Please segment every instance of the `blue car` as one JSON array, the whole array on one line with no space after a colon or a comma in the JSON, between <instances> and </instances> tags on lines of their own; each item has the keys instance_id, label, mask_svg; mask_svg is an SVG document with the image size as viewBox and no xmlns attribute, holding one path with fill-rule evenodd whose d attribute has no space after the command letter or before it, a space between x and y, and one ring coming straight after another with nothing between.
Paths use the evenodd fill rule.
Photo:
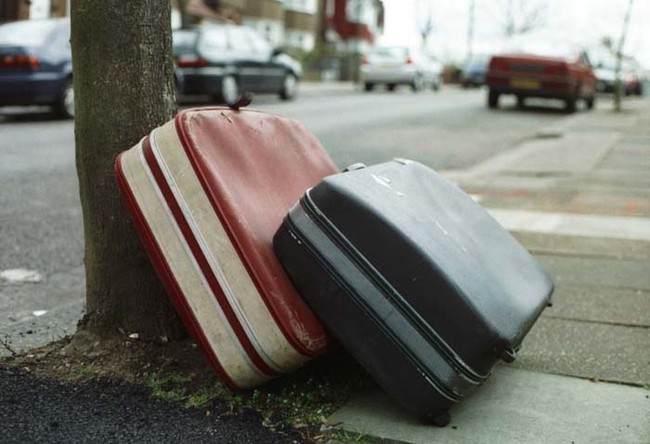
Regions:
<instances>
[{"instance_id":1,"label":"blue car","mask_svg":"<svg viewBox=\"0 0 650 444\"><path fill-rule=\"evenodd\" d=\"M491 57L487 55L476 55L466 62L462 68L461 77L461 84L463 88L485 85L485 77Z\"/></svg>"},{"instance_id":2,"label":"blue car","mask_svg":"<svg viewBox=\"0 0 650 444\"><path fill-rule=\"evenodd\" d=\"M18 21L0 26L0 107L7 106L50 105L56 114L69 119L74 116L74 96L72 84L72 67L70 42L70 22L68 18L56 19Z\"/></svg>"}]
</instances>

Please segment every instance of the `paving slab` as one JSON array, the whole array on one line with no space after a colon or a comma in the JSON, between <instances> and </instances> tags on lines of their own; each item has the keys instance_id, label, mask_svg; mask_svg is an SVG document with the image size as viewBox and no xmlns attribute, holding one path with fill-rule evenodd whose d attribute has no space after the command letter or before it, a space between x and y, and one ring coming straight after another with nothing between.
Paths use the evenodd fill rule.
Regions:
<instances>
[{"instance_id":1,"label":"paving slab","mask_svg":"<svg viewBox=\"0 0 650 444\"><path fill-rule=\"evenodd\" d=\"M487 210L506 230L581 236L620 239L632 239L644 241L650 241L650 218L607 216L534 211L510 209L501 209L491 208Z\"/></svg>"},{"instance_id":2,"label":"paving slab","mask_svg":"<svg viewBox=\"0 0 650 444\"><path fill-rule=\"evenodd\" d=\"M641 290L605 288L597 286L579 286L569 285L557 285L553 297L553 306L543 312L543 316L552 318L611 324L635 327L645 327L650 328L650 292Z\"/></svg>"},{"instance_id":3,"label":"paving slab","mask_svg":"<svg viewBox=\"0 0 650 444\"><path fill-rule=\"evenodd\" d=\"M560 235L544 233L524 232L512 232L515 238L534 254L565 255L587 257L596 257L642 261L650 261L650 242L634 240L629 240Z\"/></svg>"},{"instance_id":4,"label":"paving slab","mask_svg":"<svg viewBox=\"0 0 650 444\"><path fill-rule=\"evenodd\" d=\"M596 133L572 132L565 133L557 137L544 137L530 140L520 144L517 148L492 157L487 160L468 169L465 173L470 176L504 173L513 173L531 175L558 175L581 174L591 171L610 153L616 144L622 137L621 133L613 131L603 131Z\"/></svg>"},{"instance_id":5,"label":"paving slab","mask_svg":"<svg viewBox=\"0 0 650 444\"><path fill-rule=\"evenodd\" d=\"M399 408L378 389L359 394L329 419L333 422L341 422L340 427L348 431L362 433L383 442L423 444L468 444L550 443L599 444L625 443L630 444L647 444L650 433L650 391L642 388L603 383L596 383L580 379L500 367L488 381L471 397L453 409L451 424L443 429L419 423Z\"/></svg>"},{"instance_id":6,"label":"paving slab","mask_svg":"<svg viewBox=\"0 0 650 444\"><path fill-rule=\"evenodd\" d=\"M645 386L650 387L650 328L644 327L619 325L549 317L552 313L552 307L537 322L525 338L517 359L512 365L519 368L556 374Z\"/></svg>"},{"instance_id":7,"label":"paving slab","mask_svg":"<svg viewBox=\"0 0 650 444\"><path fill-rule=\"evenodd\" d=\"M642 261L602 258L543 255L536 255L536 257L550 274L557 285L569 284L615 288L624 288L640 290L650 290L650 263Z\"/></svg>"}]
</instances>

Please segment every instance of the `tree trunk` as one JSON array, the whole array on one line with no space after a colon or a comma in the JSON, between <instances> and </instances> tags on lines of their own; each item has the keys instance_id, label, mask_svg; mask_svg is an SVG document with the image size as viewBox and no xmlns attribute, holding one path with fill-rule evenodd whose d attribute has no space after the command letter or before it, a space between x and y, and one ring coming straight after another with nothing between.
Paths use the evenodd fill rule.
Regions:
<instances>
[{"instance_id":1,"label":"tree trunk","mask_svg":"<svg viewBox=\"0 0 650 444\"><path fill-rule=\"evenodd\" d=\"M74 70L76 159L84 224L87 313L80 327L104 337L119 333L139 333L140 337L150 338L165 336L175 338L183 331L173 309L140 244L118 189L114 173L114 160L118 153L134 145L151 130L172 118L176 108L172 65L170 2L166 0L121 1L117 0L80 0L72 2L71 13L72 24L71 37Z\"/></svg>"}]
</instances>

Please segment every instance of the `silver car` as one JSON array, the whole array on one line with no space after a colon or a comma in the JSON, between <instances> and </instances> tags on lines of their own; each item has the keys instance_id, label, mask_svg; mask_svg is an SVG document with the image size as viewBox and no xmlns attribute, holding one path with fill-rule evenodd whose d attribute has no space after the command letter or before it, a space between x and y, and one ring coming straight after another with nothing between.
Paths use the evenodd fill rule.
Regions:
<instances>
[{"instance_id":1,"label":"silver car","mask_svg":"<svg viewBox=\"0 0 650 444\"><path fill-rule=\"evenodd\" d=\"M442 83L442 65L432 57L420 51L415 51L407 47L395 46L376 47L363 57L361 67L362 80L366 91L372 91L376 85L385 85L389 91L394 91L397 85L408 85L416 92L428 87L438 90Z\"/></svg>"}]
</instances>

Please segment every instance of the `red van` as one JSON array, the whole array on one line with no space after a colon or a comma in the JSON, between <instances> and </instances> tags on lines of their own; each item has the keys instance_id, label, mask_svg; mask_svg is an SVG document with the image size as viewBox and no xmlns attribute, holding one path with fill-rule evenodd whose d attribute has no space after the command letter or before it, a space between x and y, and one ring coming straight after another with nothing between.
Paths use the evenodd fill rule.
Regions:
<instances>
[{"instance_id":1,"label":"red van","mask_svg":"<svg viewBox=\"0 0 650 444\"><path fill-rule=\"evenodd\" d=\"M532 97L560 99L565 101L565 110L570 113L576 111L576 104L579 99L584 100L587 108L592 109L595 102L597 80L591 67L586 53L581 52L565 56L556 56L528 54L506 54L493 56L490 62L486 76L486 83L489 89L487 103L489 108L497 108L499 99L502 94L515 94L518 106L523 106L526 98Z\"/></svg>"}]
</instances>

